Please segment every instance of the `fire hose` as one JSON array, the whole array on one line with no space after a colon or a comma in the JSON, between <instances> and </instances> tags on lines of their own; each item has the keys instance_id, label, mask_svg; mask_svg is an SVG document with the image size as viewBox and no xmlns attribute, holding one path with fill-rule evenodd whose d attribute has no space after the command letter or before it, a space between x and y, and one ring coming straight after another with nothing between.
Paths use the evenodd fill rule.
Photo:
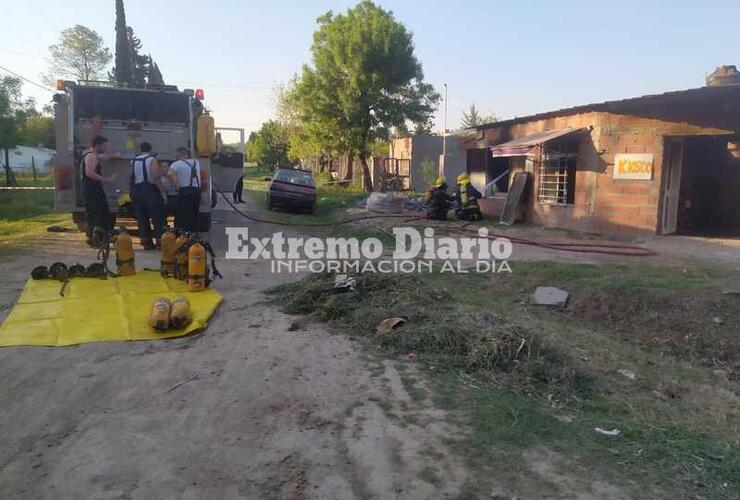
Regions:
<instances>
[{"instance_id":1,"label":"fire hose","mask_svg":"<svg viewBox=\"0 0 740 500\"><path fill-rule=\"evenodd\" d=\"M654 251L645 247L624 245L593 243L568 243L548 241L541 241L488 231L487 238L493 240L499 238L505 238L516 244L539 247L551 250L632 257L644 257L656 255ZM366 220L396 218L404 219L403 222L409 222L426 219L422 216L410 217L406 214L375 214L329 222L299 223L269 220L249 215L233 204L223 192L218 191L229 206L243 218L256 222L283 226L306 227L327 227L343 225ZM463 225L453 228L464 234L479 237L477 229L470 228L471 222L467 222Z\"/></svg>"}]
</instances>

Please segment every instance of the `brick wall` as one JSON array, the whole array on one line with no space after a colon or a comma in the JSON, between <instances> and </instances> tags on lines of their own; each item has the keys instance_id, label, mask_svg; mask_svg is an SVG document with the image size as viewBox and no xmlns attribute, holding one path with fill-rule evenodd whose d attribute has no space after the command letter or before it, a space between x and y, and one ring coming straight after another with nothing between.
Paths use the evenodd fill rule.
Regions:
<instances>
[{"instance_id":1,"label":"brick wall","mask_svg":"<svg viewBox=\"0 0 740 500\"><path fill-rule=\"evenodd\" d=\"M658 230L664 140L664 136L715 135L728 131L657 119L600 112L589 112L497 127L484 131L483 141L491 145L534 133L565 128L588 128L579 144L574 204L565 206L542 204L537 201L537 188L539 184L538 163L532 168L534 177L532 193L525 205L525 218L536 224L593 233L654 233ZM646 153L654 155L652 180L633 180L613 179L614 156L620 153Z\"/></svg>"}]
</instances>

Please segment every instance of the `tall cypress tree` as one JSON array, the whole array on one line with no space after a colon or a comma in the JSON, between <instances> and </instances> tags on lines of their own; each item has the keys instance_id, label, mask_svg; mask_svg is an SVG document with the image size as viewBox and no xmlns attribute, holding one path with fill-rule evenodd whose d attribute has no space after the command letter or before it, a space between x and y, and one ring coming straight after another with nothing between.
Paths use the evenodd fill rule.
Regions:
<instances>
[{"instance_id":1,"label":"tall cypress tree","mask_svg":"<svg viewBox=\"0 0 740 500\"><path fill-rule=\"evenodd\" d=\"M157 63L153 61L151 55L149 55L148 68L148 83L151 85L164 85L165 83L163 79L163 76Z\"/></svg>"},{"instance_id":2,"label":"tall cypress tree","mask_svg":"<svg viewBox=\"0 0 740 500\"><path fill-rule=\"evenodd\" d=\"M116 43L115 66L113 70L113 77L118 84L132 86L133 80L131 54L131 49L129 43L129 35L126 24L126 20L123 0L116 0L116 21L115 25L116 37Z\"/></svg>"}]
</instances>

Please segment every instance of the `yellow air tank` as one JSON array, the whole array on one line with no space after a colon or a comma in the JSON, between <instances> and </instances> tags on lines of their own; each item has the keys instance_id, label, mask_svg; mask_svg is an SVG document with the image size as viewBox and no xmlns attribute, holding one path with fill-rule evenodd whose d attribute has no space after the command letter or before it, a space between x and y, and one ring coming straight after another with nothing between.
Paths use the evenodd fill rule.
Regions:
<instances>
[{"instance_id":1,"label":"yellow air tank","mask_svg":"<svg viewBox=\"0 0 740 500\"><path fill-rule=\"evenodd\" d=\"M153 301L149 319L149 326L157 332L163 332L168 329L169 325L171 308L171 303L169 299L161 297Z\"/></svg>"},{"instance_id":2,"label":"yellow air tank","mask_svg":"<svg viewBox=\"0 0 740 500\"><path fill-rule=\"evenodd\" d=\"M187 287L190 292L196 292L204 290L206 287L207 272L206 249L200 242L195 242L190 248L188 252L188 268Z\"/></svg>"},{"instance_id":3,"label":"yellow air tank","mask_svg":"<svg viewBox=\"0 0 740 500\"><path fill-rule=\"evenodd\" d=\"M116 262L118 274L122 276L128 276L136 274L135 268L133 244L132 238L127 232L125 228L121 227L119 235L116 238L114 245L116 257Z\"/></svg>"},{"instance_id":4,"label":"yellow air tank","mask_svg":"<svg viewBox=\"0 0 740 500\"><path fill-rule=\"evenodd\" d=\"M205 113L198 117L197 123L196 144L198 156L207 157L216 152L216 142L215 125L213 117L206 113Z\"/></svg>"},{"instance_id":5,"label":"yellow air tank","mask_svg":"<svg viewBox=\"0 0 740 500\"><path fill-rule=\"evenodd\" d=\"M176 236L172 230L166 230L161 237L161 253L160 272L163 277L173 277L175 273L175 262L176 240Z\"/></svg>"},{"instance_id":6,"label":"yellow air tank","mask_svg":"<svg viewBox=\"0 0 740 500\"><path fill-rule=\"evenodd\" d=\"M188 261L188 253L184 248L189 241L188 235L182 234L175 240L175 250L176 254L175 261L175 272L174 277L179 280L185 280L187 275Z\"/></svg>"},{"instance_id":7,"label":"yellow air tank","mask_svg":"<svg viewBox=\"0 0 740 500\"><path fill-rule=\"evenodd\" d=\"M190 303L186 297L178 297L173 299L171 304L170 321L170 327L177 329L186 327L191 322Z\"/></svg>"}]
</instances>

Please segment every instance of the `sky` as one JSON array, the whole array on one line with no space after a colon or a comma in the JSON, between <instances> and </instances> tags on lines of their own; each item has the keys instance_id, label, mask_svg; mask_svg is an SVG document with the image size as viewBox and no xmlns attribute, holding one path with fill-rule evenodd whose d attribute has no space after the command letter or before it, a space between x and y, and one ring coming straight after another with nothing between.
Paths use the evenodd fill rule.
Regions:
<instances>
[{"instance_id":1,"label":"sky","mask_svg":"<svg viewBox=\"0 0 740 500\"><path fill-rule=\"evenodd\" d=\"M443 94L445 82L448 86L447 129L459 128L462 111L475 102L481 112L504 119L577 105L703 86L705 75L721 64L740 64L740 37L736 29L740 13L740 0L681 1L623 0L602 5L592 1L528 1L468 0L464 2L429 0L377 0L378 4L389 10L413 33L416 53L423 66L427 81ZM310 47L317 17L330 10L340 13L356 3L342 0L210 0L125 0L127 22L160 66L166 82L185 88L204 88L206 106L212 109L218 126L242 127L253 131L275 114L275 86L288 81L310 58ZM114 52L115 0L0 0L0 65L38 83L48 67L48 46L58 41L60 31L79 23L97 31ZM52 93L25 83L23 92L41 104L49 102ZM436 113L436 130L444 129L444 103Z\"/></svg>"}]
</instances>

